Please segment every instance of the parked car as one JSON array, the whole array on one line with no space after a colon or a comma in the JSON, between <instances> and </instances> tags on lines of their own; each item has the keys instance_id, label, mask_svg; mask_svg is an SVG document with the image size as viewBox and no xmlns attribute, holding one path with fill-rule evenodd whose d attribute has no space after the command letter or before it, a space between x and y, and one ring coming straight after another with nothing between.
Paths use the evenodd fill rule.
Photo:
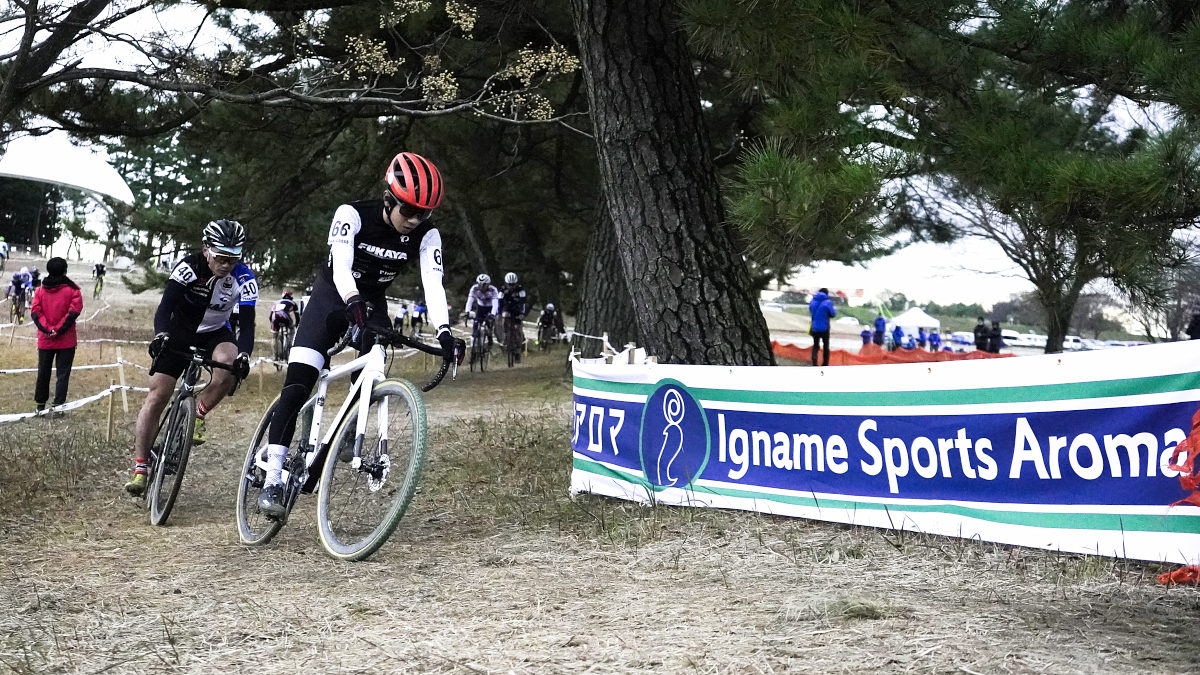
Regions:
<instances>
[{"instance_id":1,"label":"parked car","mask_svg":"<svg viewBox=\"0 0 1200 675\"><path fill-rule=\"evenodd\" d=\"M957 344L972 345L974 344L974 336L973 332L967 331L958 331L950 333L950 341Z\"/></svg>"},{"instance_id":2,"label":"parked car","mask_svg":"<svg viewBox=\"0 0 1200 675\"><path fill-rule=\"evenodd\" d=\"M1063 350L1076 351L1083 349L1083 342L1081 337L1070 335L1064 336L1063 345Z\"/></svg>"},{"instance_id":3,"label":"parked car","mask_svg":"<svg viewBox=\"0 0 1200 675\"><path fill-rule=\"evenodd\" d=\"M785 308L782 304L773 302L769 302L761 305L762 310L769 311L783 312Z\"/></svg>"}]
</instances>

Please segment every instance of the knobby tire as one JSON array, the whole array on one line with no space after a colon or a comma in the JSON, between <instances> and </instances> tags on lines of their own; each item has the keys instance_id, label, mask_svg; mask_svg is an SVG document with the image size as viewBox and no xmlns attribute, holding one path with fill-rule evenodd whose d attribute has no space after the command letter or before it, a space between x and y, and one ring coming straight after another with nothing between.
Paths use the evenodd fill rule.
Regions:
<instances>
[{"instance_id":1,"label":"knobby tire","mask_svg":"<svg viewBox=\"0 0 1200 675\"><path fill-rule=\"evenodd\" d=\"M195 418L195 398L187 396L173 402L162 424L153 446L159 453L153 468L150 482L149 497L150 522L157 526L165 525L179 494L191 449Z\"/></svg>"},{"instance_id":2,"label":"knobby tire","mask_svg":"<svg viewBox=\"0 0 1200 675\"><path fill-rule=\"evenodd\" d=\"M252 437L243 464L237 492L236 511L239 538L243 544L254 546L266 544L276 535L286 522L286 516L278 519L269 518L259 510L258 499L265 485L265 448L270 421L279 401L277 396L262 417ZM285 468L291 465L307 438L315 400L310 398L300 410L292 442L289 447ZM299 477L290 477L285 483L286 487Z\"/></svg>"},{"instance_id":3,"label":"knobby tire","mask_svg":"<svg viewBox=\"0 0 1200 675\"><path fill-rule=\"evenodd\" d=\"M419 390L409 382L391 378L375 385L367 412L369 417L362 450L360 469L354 469L349 457L340 455L339 449L348 449L352 453L355 436L358 407L342 421L322 470L318 496L318 521L320 538L327 551L335 558L350 561L363 560L379 549L394 531L415 493L425 454L427 430L426 413ZM385 401L387 412L388 443L385 463L381 452L379 418Z\"/></svg>"}]
</instances>

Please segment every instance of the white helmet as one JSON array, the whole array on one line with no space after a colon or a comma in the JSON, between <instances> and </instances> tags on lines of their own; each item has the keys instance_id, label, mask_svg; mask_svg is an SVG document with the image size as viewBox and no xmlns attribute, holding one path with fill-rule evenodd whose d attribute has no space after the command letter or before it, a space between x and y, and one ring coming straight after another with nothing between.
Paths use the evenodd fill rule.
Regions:
<instances>
[{"instance_id":1,"label":"white helmet","mask_svg":"<svg viewBox=\"0 0 1200 675\"><path fill-rule=\"evenodd\" d=\"M554 311L555 307L553 303L547 303L545 306L545 310L548 311Z\"/></svg>"},{"instance_id":2,"label":"white helmet","mask_svg":"<svg viewBox=\"0 0 1200 675\"><path fill-rule=\"evenodd\" d=\"M24 275L29 273L29 268L27 267L23 267L20 269L20 273Z\"/></svg>"},{"instance_id":3,"label":"white helmet","mask_svg":"<svg viewBox=\"0 0 1200 675\"><path fill-rule=\"evenodd\" d=\"M485 273L477 275L476 282L479 285L485 285L490 284L491 280L489 275Z\"/></svg>"},{"instance_id":4,"label":"white helmet","mask_svg":"<svg viewBox=\"0 0 1200 675\"><path fill-rule=\"evenodd\" d=\"M513 272L510 272L505 274L504 280L506 284L515 284L518 282L518 278L517 274Z\"/></svg>"}]
</instances>

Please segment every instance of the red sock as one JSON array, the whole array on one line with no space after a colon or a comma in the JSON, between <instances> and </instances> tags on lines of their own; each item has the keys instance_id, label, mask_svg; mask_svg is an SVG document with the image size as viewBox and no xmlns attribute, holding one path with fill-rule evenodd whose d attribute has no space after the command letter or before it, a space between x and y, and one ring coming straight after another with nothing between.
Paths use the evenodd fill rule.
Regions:
<instances>
[{"instance_id":1,"label":"red sock","mask_svg":"<svg viewBox=\"0 0 1200 675\"><path fill-rule=\"evenodd\" d=\"M196 412L198 419L204 419L206 415L211 409L202 399L197 400Z\"/></svg>"},{"instance_id":2,"label":"red sock","mask_svg":"<svg viewBox=\"0 0 1200 675\"><path fill-rule=\"evenodd\" d=\"M143 474L143 475L148 473L148 461L135 459L135 469L134 471L135 475L139 474Z\"/></svg>"}]
</instances>

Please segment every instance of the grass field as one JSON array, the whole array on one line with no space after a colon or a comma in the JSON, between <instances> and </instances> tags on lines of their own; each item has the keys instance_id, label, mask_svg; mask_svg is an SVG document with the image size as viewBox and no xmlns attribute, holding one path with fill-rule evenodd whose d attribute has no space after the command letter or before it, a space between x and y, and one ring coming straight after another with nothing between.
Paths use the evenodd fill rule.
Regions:
<instances>
[{"instance_id":1,"label":"grass field","mask_svg":"<svg viewBox=\"0 0 1200 675\"><path fill-rule=\"evenodd\" d=\"M117 400L113 439L106 442L108 400L70 412L62 419L39 419L0 425L0 672L518 672L710 672L1181 673L1198 671L1200 591L1156 584L1162 566L734 512L642 506L591 496L568 497L570 385L558 356L531 355L521 367L460 375L428 395L432 449L420 491L390 542L365 563L344 564L325 557L316 536L314 498L304 498L279 538L262 549L238 544L233 505L238 470L250 431L282 381L271 367L213 413L209 443L195 450L178 504L168 527L152 528L140 504L123 496L133 415L142 396L131 395L128 415ZM81 335L145 339L156 298L128 296L110 277L109 307L81 326ZM0 375L0 414L32 409L32 375ZM116 371L80 371L72 380L72 400L105 388ZM0 369L31 364L32 343L0 339ZM78 364L111 362L115 346L81 348ZM400 363L394 373L421 380L426 366L418 356ZM127 345L124 358L146 364L143 346ZM129 366L130 384L141 384L145 374Z\"/></svg>"}]
</instances>

